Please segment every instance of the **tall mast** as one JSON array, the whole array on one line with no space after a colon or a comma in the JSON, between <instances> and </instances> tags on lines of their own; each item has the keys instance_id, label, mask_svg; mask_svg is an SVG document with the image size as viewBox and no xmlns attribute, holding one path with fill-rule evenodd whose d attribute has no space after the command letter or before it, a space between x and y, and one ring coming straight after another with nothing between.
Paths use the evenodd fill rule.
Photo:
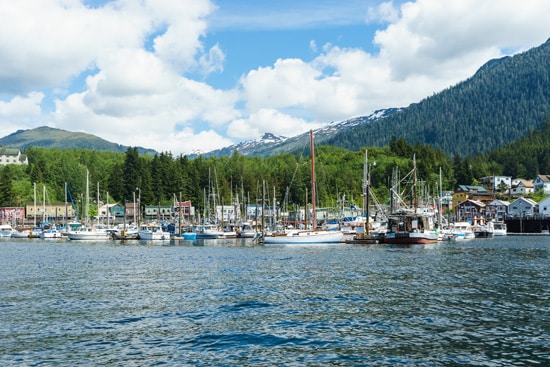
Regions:
<instances>
[{"instance_id":1,"label":"tall mast","mask_svg":"<svg viewBox=\"0 0 550 367\"><path fill-rule=\"evenodd\" d=\"M312 227L314 231L317 227L316 212L316 203L315 180L315 166L314 151L313 130L310 130L310 144L311 166L311 189L312 211L313 209L312 218Z\"/></svg>"}]
</instances>

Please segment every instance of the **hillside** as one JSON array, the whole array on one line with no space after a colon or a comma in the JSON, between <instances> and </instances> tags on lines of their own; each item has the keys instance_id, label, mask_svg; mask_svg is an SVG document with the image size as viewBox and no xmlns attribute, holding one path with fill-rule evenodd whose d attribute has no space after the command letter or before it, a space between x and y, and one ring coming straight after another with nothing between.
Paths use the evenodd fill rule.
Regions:
<instances>
[{"instance_id":1,"label":"hillside","mask_svg":"<svg viewBox=\"0 0 550 367\"><path fill-rule=\"evenodd\" d=\"M0 146L16 148L23 150L31 146L46 148L75 149L83 149L118 152L126 152L128 147L107 141L96 136L90 134L78 132L71 132L59 129L44 126L33 129L25 130L19 130L0 139ZM155 150L143 148L138 148L139 154L156 154Z\"/></svg>"},{"instance_id":2,"label":"hillside","mask_svg":"<svg viewBox=\"0 0 550 367\"><path fill-rule=\"evenodd\" d=\"M388 144L393 136L406 139L410 143L428 144L449 154L472 155L482 152L487 152L526 135L533 130L540 129L546 116L550 115L550 38L545 44L514 56L490 61L480 68L475 75L465 81L410 106L384 119L361 125L353 130L340 132L327 140L327 144L343 147L352 150L357 150L365 146L383 146Z\"/></svg>"}]
</instances>

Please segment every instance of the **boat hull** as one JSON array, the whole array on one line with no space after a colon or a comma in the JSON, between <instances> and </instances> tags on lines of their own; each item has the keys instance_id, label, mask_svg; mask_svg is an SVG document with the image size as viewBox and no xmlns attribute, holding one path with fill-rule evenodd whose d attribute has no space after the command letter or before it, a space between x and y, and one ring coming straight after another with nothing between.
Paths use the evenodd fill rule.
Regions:
<instances>
[{"instance_id":1,"label":"boat hull","mask_svg":"<svg viewBox=\"0 0 550 367\"><path fill-rule=\"evenodd\" d=\"M406 232L400 233L387 233L385 237L384 242L388 244L397 244L401 245L414 244L430 244L438 242L438 237L437 233L433 232L424 233L420 232L414 232L410 233Z\"/></svg>"}]
</instances>

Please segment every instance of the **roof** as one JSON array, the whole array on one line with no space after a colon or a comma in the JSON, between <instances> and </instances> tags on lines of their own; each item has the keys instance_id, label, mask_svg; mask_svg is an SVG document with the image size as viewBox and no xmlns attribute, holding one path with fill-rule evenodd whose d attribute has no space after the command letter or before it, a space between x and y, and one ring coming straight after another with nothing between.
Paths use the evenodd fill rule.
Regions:
<instances>
[{"instance_id":1,"label":"roof","mask_svg":"<svg viewBox=\"0 0 550 367\"><path fill-rule=\"evenodd\" d=\"M484 207L487 205L479 200L467 199L458 204L457 206L463 205L464 203L469 202L479 207Z\"/></svg>"},{"instance_id":2,"label":"roof","mask_svg":"<svg viewBox=\"0 0 550 367\"><path fill-rule=\"evenodd\" d=\"M538 205L535 201L529 198L521 197L520 197L513 202L514 203L518 201L522 201L526 202L531 205L534 206Z\"/></svg>"},{"instance_id":3,"label":"roof","mask_svg":"<svg viewBox=\"0 0 550 367\"><path fill-rule=\"evenodd\" d=\"M484 193L488 193L488 192L485 188L481 186L469 185L459 185L458 188L458 190L465 192L471 192Z\"/></svg>"},{"instance_id":4,"label":"roof","mask_svg":"<svg viewBox=\"0 0 550 367\"><path fill-rule=\"evenodd\" d=\"M20 154L20 150L16 148L14 148L0 147L0 155L3 155L8 156L6 155L16 156Z\"/></svg>"},{"instance_id":5,"label":"roof","mask_svg":"<svg viewBox=\"0 0 550 367\"><path fill-rule=\"evenodd\" d=\"M550 182L550 175L540 174L536 176L539 178L540 178L541 181L546 182Z\"/></svg>"},{"instance_id":6,"label":"roof","mask_svg":"<svg viewBox=\"0 0 550 367\"><path fill-rule=\"evenodd\" d=\"M495 206L508 206L511 204L507 201L506 201L495 199L488 204L486 205Z\"/></svg>"}]
</instances>

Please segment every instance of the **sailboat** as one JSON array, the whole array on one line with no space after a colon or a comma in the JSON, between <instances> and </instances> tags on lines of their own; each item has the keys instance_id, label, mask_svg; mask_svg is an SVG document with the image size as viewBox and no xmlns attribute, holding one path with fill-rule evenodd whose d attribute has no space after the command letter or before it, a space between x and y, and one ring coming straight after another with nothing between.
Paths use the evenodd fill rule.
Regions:
<instances>
[{"instance_id":1,"label":"sailboat","mask_svg":"<svg viewBox=\"0 0 550 367\"><path fill-rule=\"evenodd\" d=\"M431 208L422 208L418 207L417 198L417 192L416 159L414 156L413 161L413 170L408 174L412 174L413 205L412 208L405 208L393 211L388 218L388 230L383 241L388 244L408 245L415 244L432 244L438 242L439 234L435 227L435 216ZM394 188L391 189L392 196L396 194Z\"/></svg>"},{"instance_id":2,"label":"sailboat","mask_svg":"<svg viewBox=\"0 0 550 367\"><path fill-rule=\"evenodd\" d=\"M112 238L111 233L105 228L98 228L90 226L82 226L82 224L78 222L69 223L69 230L67 234L68 239L73 240L86 240L93 241L104 240L108 240ZM89 222L89 173L87 170L86 181L86 221ZM99 192L97 201L99 206Z\"/></svg>"},{"instance_id":3,"label":"sailboat","mask_svg":"<svg viewBox=\"0 0 550 367\"><path fill-rule=\"evenodd\" d=\"M310 129L310 148L311 170L311 189L312 211L312 230L297 230L282 234L269 236L264 236L262 240L264 244L283 244L287 245L300 244L330 244L344 242L344 236L343 232L335 230L333 231L321 230L317 229L316 204L315 177L315 161L314 148L313 131Z\"/></svg>"}]
</instances>

